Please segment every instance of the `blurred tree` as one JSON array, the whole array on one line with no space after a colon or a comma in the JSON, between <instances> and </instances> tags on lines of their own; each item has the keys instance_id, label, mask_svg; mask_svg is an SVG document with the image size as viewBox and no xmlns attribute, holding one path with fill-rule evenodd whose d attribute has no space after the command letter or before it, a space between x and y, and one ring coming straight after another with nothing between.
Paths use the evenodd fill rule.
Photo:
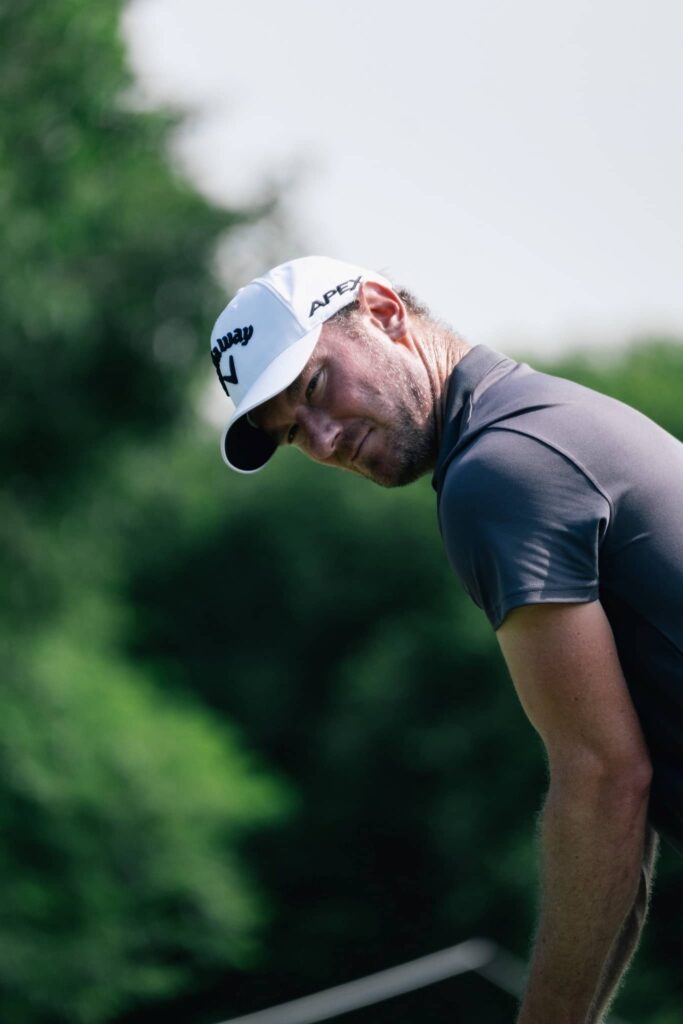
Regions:
<instances>
[{"instance_id":1,"label":"blurred tree","mask_svg":"<svg viewBox=\"0 0 683 1024\"><path fill-rule=\"evenodd\" d=\"M7 569L33 582L44 581L44 567L33 559L30 545L16 544L15 528L21 533L27 507L38 516L48 506L51 520L60 502L69 502L80 479L98 471L117 444L166 430L184 409L188 373L205 347L199 341L217 308L217 289L204 267L219 234L245 219L246 213L218 211L208 206L168 170L164 144L173 121L169 116L132 113L125 104L130 82L124 67L118 31L119 4L95 5L69 0L46 5L33 0L18 0L0 5L1 70L0 75L0 210L4 231L0 265L0 314L3 330L0 371L5 382L0 449L4 485L2 527ZM41 604L50 598L51 588L41 587Z\"/></svg>"},{"instance_id":2,"label":"blurred tree","mask_svg":"<svg viewBox=\"0 0 683 1024\"><path fill-rule=\"evenodd\" d=\"M0 200L4 228L0 288L4 333L0 367L6 384L0 451L7 481L25 491L39 491L42 498L68 495L76 472L93 469L116 443L166 429L185 404L187 371L196 359L210 314L215 314L217 291L204 267L219 232L244 219L245 214L220 212L206 204L169 170L164 147L172 117L130 112L121 43L118 37L119 4L92 5L78 0L60 0L47 6L34 0L17 0L0 8L3 55L0 94L3 116L0 128Z\"/></svg>"},{"instance_id":3,"label":"blurred tree","mask_svg":"<svg viewBox=\"0 0 683 1024\"><path fill-rule=\"evenodd\" d=\"M120 555L130 509L117 503L111 472L124 451L151 439L164 439L191 417L192 384L220 298L207 267L216 243L229 230L264 211L216 211L170 171L164 148L174 117L134 111L118 28L120 4L90 4L83 0L14 0L0 4L0 208L4 240L0 258L0 373L5 382L0 435L0 571L0 647L3 693L0 721L0 821L3 827L0 881L0 1019L14 1024L99 1023L124 1010L201 984L202 973L246 964L258 950L257 931L268 910L239 853L246 834L282 813L289 798L245 752L236 731L200 708L192 697L164 693L164 678L136 668L124 653L125 635L133 627L116 593L126 574Z\"/></svg>"},{"instance_id":4,"label":"blurred tree","mask_svg":"<svg viewBox=\"0 0 683 1024\"><path fill-rule=\"evenodd\" d=\"M41 637L28 662L23 659L5 682L0 748L3 784L0 820L6 841L0 851L0 1005L3 1021L103 1021L140 1000L164 998L195 986L203 970L248 963L258 951L252 935L264 909L235 854L244 829L271 819L282 803L282 794L245 755L231 729L220 727L190 701L161 699L154 686L102 644L82 635L83 620Z\"/></svg>"}]
</instances>

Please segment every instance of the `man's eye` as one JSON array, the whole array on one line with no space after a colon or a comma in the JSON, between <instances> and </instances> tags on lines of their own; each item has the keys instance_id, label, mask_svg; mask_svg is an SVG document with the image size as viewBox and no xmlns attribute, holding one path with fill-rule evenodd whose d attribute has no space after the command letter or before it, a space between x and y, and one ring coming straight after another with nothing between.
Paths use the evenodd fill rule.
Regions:
<instances>
[{"instance_id":1,"label":"man's eye","mask_svg":"<svg viewBox=\"0 0 683 1024\"><path fill-rule=\"evenodd\" d=\"M291 445L294 441L298 429L298 425L292 425L289 430L287 434L287 443Z\"/></svg>"},{"instance_id":2,"label":"man's eye","mask_svg":"<svg viewBox=\"0 0 683 1024\"><path fill-rule=\"evenodd\" d=\"M317 384L319 376L319 373L316 373L311 379L306 389L306 398L310 398Z\"/></svg>"}]
</instances>

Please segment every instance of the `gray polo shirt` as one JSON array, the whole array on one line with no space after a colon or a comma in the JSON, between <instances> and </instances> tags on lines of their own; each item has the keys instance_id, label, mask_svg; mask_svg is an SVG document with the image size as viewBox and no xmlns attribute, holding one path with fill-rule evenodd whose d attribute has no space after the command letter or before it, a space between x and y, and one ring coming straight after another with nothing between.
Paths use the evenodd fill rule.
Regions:
<instances>
[{"instance_id":1,"label":"gray polo shirt","mask_svg":"<svg viewBox=\"0 0 683 1024\"><path fill-rule=\"evenodd\" d=\"M622 668L649 747L654 770L650 804L650 820L683 851L683 444L646 416L622 402L571 381L537 371L481 344L471 349L454 369L447 393L447 416L433 481L438 497L439 524L449 561L468 594L485 613L495 631L513 607L536 603L601 601L613 630Z\"/></svg>"}]
</instances>

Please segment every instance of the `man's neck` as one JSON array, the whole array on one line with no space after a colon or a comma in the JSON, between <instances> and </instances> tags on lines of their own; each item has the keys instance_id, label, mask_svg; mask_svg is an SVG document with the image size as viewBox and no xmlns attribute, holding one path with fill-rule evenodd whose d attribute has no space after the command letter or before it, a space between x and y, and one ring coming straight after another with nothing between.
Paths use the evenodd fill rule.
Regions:
<instances>
[{"instance_id":1,"label":"man's neck","mask_svg":"<svg viewBox=\"0 0 683 1024\"><path fill-rule=\"evenodd\" d=\"M449 382L454 369L460 361L473 347L455 332L431 323L426 323L420 334L419 344L428 370L433 402L435 432L437 448L440 444L445 420L447 395Z\"/></svg>"}]
</instances>

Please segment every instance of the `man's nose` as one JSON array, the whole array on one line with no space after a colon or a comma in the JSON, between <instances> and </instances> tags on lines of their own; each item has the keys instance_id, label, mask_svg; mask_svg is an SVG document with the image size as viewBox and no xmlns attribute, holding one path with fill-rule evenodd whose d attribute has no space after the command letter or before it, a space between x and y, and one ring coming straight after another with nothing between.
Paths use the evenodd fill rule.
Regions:
<instances>
[{"instance_id":1,"label":"man's nose","mask_svg":"<svg viewBox=\"0 0 683 1024\"><path fill-rule=\"evenodd\" d=\"M322 461L329 459L334 453L341 427L323 410L306 406L299 413L299 423L304 435L304 451L313 458Z\"/></svg>"}]
</instances>

